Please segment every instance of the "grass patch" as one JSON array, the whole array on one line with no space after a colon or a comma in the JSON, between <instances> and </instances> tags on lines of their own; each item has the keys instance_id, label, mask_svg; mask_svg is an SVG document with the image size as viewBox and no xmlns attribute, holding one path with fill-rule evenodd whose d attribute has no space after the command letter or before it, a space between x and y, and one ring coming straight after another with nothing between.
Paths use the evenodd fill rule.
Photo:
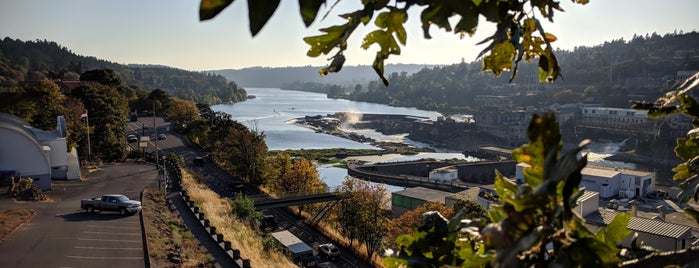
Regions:
<instances>
[{"instance_id":1,"label":"grass patch","mask_svg":"<svg viewBox=\"0 0 699 268\"><path fill-rule=\"evenodd\" d=\"M0 211L0 241L4 241L8 237L23 224L30 221L37 213L33 210L22 208L18 209L12 209Z\"/></svg>"},{"instance_id":2,"label":"grass patch","mask_svg":"<svg viewBox=\"0 0 699 268\"><path fill-rule=\"evenodd\" d=\"M190 172L183 170L182 187L207 218L212 226L215 226L217 231L223 235L224 239L231 242L231 247L240 250L241 257L250 260L251 267L296 267L284 255L276 251L266 251L263 246L264 236L258 231L249 227L244 223L240 222L232 213L230 201L226 198L222 198L212 191L205 185L198 182Z\"/></svg>"},{"instance_id":3,"label":"grass patch","mask_svg":"<svg viewBox=\"0 0 699 268\"><path fill-rule=\"evenodd\" d=\"M149 252L150 263L152 267L169 267L175 265L169 258L172 254L178 254L182 262L181 267L214 267L214 258L200 245L198 241L186 227L175 210L171 210L166 203L166 198L163 192L145 190L142 201L144 222Z\"/></svg>"}]
</instances>

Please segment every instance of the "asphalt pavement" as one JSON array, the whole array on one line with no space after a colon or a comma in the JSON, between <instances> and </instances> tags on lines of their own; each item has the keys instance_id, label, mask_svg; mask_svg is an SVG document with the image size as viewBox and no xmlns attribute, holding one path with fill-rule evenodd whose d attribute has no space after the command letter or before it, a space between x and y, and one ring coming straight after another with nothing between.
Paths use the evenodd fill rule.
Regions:
<instances>
[{"instance_id":1,"label":"asphalt pavement","mask_svg":"<svg viewBox=\"0 0 699 268\"><path fill-rule=\"evenodd\" d=\"M140 200L141 190L156 182L157 172L152 164L120 163L112 165L105 165L90 174L83 173L84 180L52 181L52 190L45 193L50 200L39 202L18 202L6 195L6 188L0 198L0 210L16 208L27 208L35 210L37 214L31 221L21 227L4 241L0 242L0 267L106 267L145 267L142 230L140 215L121 216L114 212L102 212L98 214L87 214L80 209L80 200L112 193L125 195L132 199Z\"/></svg>"}]
</instances>

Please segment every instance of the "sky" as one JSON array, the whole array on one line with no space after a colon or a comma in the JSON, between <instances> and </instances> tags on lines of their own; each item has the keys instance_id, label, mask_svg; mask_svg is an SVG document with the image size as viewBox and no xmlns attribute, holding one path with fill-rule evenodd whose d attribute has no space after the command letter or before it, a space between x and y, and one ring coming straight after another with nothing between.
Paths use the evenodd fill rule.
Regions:
<instances>
[{"instance_id":1,"label":"sky","mask_svg":"<svg viewBox=\"0 0 699 268\"><path fill-rule=\"evenodd\" d=\"M164 65L194 71L233 69L258 66L271 67L304 66L321 66L329 64L328 56L313 58L305 56L309 47L301 38L320 34L319 29L343 23L337 15L356 10L360 0L343 0L331 11L326 19L320 20L335 0L328 0L329 5L321 7L318 17L311 27L305 28L298 11L298 1L283 0L272 18L256 37L251 37L248 24L247 1L235 1L212 20L200 22L198 18L199 0L0 0L0 38L8 37L25 41L40 39L53 41L79 55L90 56L122 64L147 64ZM578 46L593 46L617 39L630 40L635 34L639 35L699 31L699 0L592 0L586 5L575 4L568 0L561 0L561 6L566 10L555 14L554 23L543 23L544 29L559 38L552 44L555 48L571 50ZM408 36L407 45L399 56L392 55L385 63L403 63L447 65L465 61L474 61L484 46L475 44L494 33L494 26L482 20L475 36L462 38L432 25L430 32L434 38L427 40L423 38L418 11L410 13L406 28ZM362 37L373 29L373 23L366 27L360 26L349 41L345 65L371 65L379 46L374 46L366 50L360 48Z\"/></svg>"}]
</instances>

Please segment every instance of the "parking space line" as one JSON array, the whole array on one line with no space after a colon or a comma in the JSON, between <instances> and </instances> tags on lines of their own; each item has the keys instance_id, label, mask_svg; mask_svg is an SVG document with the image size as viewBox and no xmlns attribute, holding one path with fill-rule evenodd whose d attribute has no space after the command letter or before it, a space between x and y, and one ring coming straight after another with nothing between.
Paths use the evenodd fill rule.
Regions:
<instances>
[{"instance_id":1,"label":"parking space line","mask_svg":"<svg viewBox=\"0 0 699 268\"><path fill-rule=\"evenodd\" d=\"M114 226L110 226L92 225L88 225L88 227L99 228L105 228L122 229L126 229L139 230L142 228L138 227L130 227Z\"/></svg>"},{"instance_id":2,"label":"parking space line","mask_svg":"<svg viewBox=\"0 0 699 268\"><path fill-rule=\"evenodd\" d=\"M122 233L104 232L84 231L83 233L90 234L104 234L111 235L128 236L128 235L135 236L139 236L142 234L140 233Z\"/></svg>"},{"instance_id":3,"label":"parking space line","mask_svg":"<svg viewBox=\"0 0 699 268\"><path fill-rule=\"evenodd\" d=\"M144 249L140 247L136 248L137 247L130 248L124 247L120 248L112 247L90 247L80 246L76 246L73 248L82 249L86 249L105 250L142 250Z\"/></svg>"},{"instance_id":4,"label":"parking space line","mask_svg":"<svg viewBox=\"0 0 699 268\"><path fill-rule=\"evenodd\" d=\"M139 240L124 240L106 239L92 239L82 238L78 238L78 240L83 241L93 241L112 242L123 242L136 243L140 243L143 241Z\"/></svg>"},{"instance_id":5,"label":"parking space line","mask_svg":"<svg viewBox=\"0 0 699 268\"><path fill-rule=\"evenodd\" d=\"M82 256L65 256L69 258L86 259L90 259L109 260L141 260L144 258L142 257L100 257Z\"/></svg>"}]
</instances>

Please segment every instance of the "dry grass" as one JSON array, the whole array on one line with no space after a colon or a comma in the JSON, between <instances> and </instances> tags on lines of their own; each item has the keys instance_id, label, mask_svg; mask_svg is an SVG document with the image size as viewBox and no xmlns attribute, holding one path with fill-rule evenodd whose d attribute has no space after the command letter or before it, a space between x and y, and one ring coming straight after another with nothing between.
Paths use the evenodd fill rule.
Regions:
<instances>
[{"instance_id":1,"label":"dry grass","mask_svg":"<svg viewBox=\"0 0 699 268\"><path fill-rule=\"evenodd\" d=\"M211 225L216 227L217 231L223 235L224 239L231 242L231 247L240 250L241 257L250 260L251 267L296 267L285 256L278 252L274 251L265 251L262 244L263 238L261 234L257 231L240 222L231 212L231 206L228 199L222 198L212 191L205 185L198 183L192 175L192 174L185 170L183 174L182 186L187 192L190 197L210 221Z\"/></svg>"},{"instance_id":2,"label":"dry grass","mask_svg":"<svg viewBox=\"0 0 699 268\"><path fill-rule=\"evenodd\" d=\"M367 249L365 245L356 240L352 242L352 247L349 247L351 241L339 233L336 229L322 221L315 224L316 228L327 237L331 238L334 242L344 246L352 249L353 253L357 256L361 258L365 261L371 264L372 267L384 267L383 263L383 259L380 254L374 254L370 260L367 253ZM302 211L301 215L304 219L309 220L313 218L313 215L305 211ZM289 207L294 211L298 211L296 207Z\"/></svg>"},{"instance_id":3,"label":"dry grass","mask_svg":"<svg viewBox=\"0 0 699 268\"><path fill-rule=\"evenodd\" d=\"M145 190L143 197L143 215L149 251L150 262L152 267L166 267L176 265L168 259L168 254L180 252L182 261L181 267L214 267L213 258L199 243L189 230L187 230L181 219L175 210L170 210L165 201L165 197L163 193L156 191L151 191Z\"/></svg>"},{"instance_id":4,"label":"dry grass","mask_svg":"<svg viewBox=\"0 0 699 268\"><path fill-rule=\"evenodd\" d=\"M13 209L5 210L0 212L0 241L4 241L8 237L23 224L30 221L37 213L33 210L22 208L20 209Z\"/></svg>"}]
</instances>

